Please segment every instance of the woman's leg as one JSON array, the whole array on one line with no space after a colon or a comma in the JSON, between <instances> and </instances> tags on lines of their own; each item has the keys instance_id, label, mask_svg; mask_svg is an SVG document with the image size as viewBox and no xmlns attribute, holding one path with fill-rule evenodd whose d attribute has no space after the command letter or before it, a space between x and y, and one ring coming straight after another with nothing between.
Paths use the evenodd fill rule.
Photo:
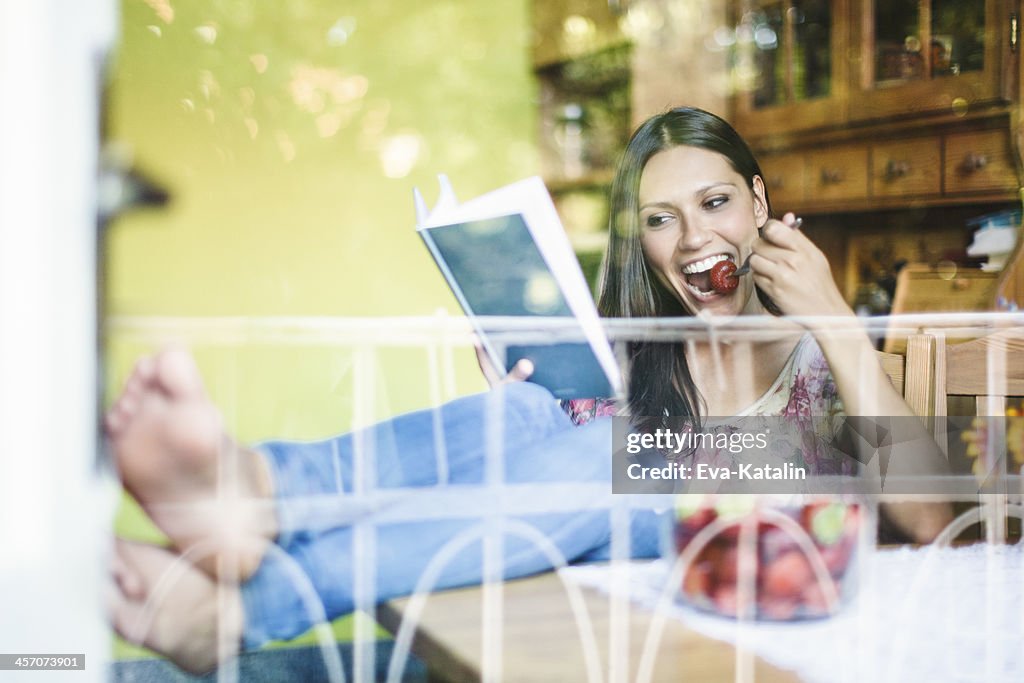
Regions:
<instances>
[{"instance_id":1,"label":"woman's leg","mask_svg":"<svg viewBox=\"0 0 1024 683\"><path fill-rule=\"evenodd\" d=\"M541 485L531 490L549 499L534 502L534 510L541 511L548 505L558 513L504 514L492 506L468 507L460 518L452 518L450 510L459 504L459 495L475 495L480 488L455 485L443 490L452 495L450 508L425 510L422 520L373 524L374 557L370 569L374 600L381 601L412 593L431 566L434 578L425 588L433 590L480 583L483 578L482 536L490 520L501 537L503 577L512 578L547 570L557 563L607 557L611 533L611 420L598 420L583 427L567 429L502 453L508 484L568 484L560 491ZM316 534L297 533L287 547L269 554L252 579L241 588L246 619L244 647L252 648L269 639L289 638L303 632L321 618L331 619L355 609L354 584L360 558L356 556L356 528L343 527ZM658 552L658 525L654 512L643 510L631 513L631 554L635 557L652 557ZM310 609L313 595L323 604L324 615ZM438 489L421 492L436 504ZM531 488L516 488L517 493L530 495ZM573 487L573 483L596 484L588 487ZM499 490L490 498L480 499L498 501ZM410 490L411 502L416 500L417 492ZM464 484L480 483L479 476Z\"/></svg>"},{"instance_id":2,"label":"woman's leg","mask_svg":"<svg viewBox=\"0 0 1024 683\"><path fill-rule=\"evenodd\" d=\"M278 521L278 545L288 550L295 541L352 522L342 514L348 502L353 510L367 498L352 499L353 494L381 489L478 484L484 481L488 453L492 448L501 464L506 455L525 451L530 445L576 429L547 390L537 385L521 382L498 386L489 392L457 399L437 408L405 414L358 431L317 442L268 442L254 447L265 457L274 482L276 517ZM506 462L498 476L512 480L515 472L515 460ZM343 496L338 506L331 505L330 496Z\"/></svg>"},{"instance_id":3,"label":"woman's leg","mask_svg":"<svg viewBox=\"0 0 1024 683\"><path fill-rule=\"evenodd\" d=\"M545 391L529 384L512 385L501 391L457 401L438 411L405 416L359 433L316 444L268 444L261 453L237 447L224 433L218 412L206 395L192 360L184 352L169 352L141 362L107 418L115 458L127 487L183 552L199 544L227 548L226 554L241 555L241 578L260 568L243 589L247 614L246 644L252 646L270 637L286 637L303 631L314 620L302 602L302 584L312 589L312 602L323 602L329 618L353 609L353 528L340 528L325 534L304 532L290 544L291 556L276 546L266 559L263 544L254 553L244 534L263 541L277 533L277 519L266 502L275 489L279 500L299 501L323 493L352 492L356 444L368 444L377 475L367 482L382 488L428 486L439 481L438 455L447 454L449 490L482 482L489 450L504 464L504 479L513 483L556 481L610 482L608 420L580 429L571 426ZM607 509L597 509L609 503L610 483L593 494L597 499L582 502L578 511L512 517L516 532L528 528L544 536L562 557L552 558L518 535L505 536L503 565L506 578L549 568L556 559L572 560L600 556L607 551L610 535ZM469 533L492 509L487 504L456 519L381 524L376 530L375 597L380 600L412 592L435 553L460 534ZM470 544L441 567L432 588L478 583L483 578L479 545ZM633 514L633 555L653 555L657 536L651 513ZM163 551L152 554L168 566L181 559ZM199 566L215 575L217 553Z\"/></svg>"},{"instance_id":4,"label":"woman's leg","mask_svg":"<svg viewBox=\"0 0 1024 683\"><path fill-rule=\"evenodd\" d=\"M125 486L175 545L211 575L223 575L224 560L231 577L245 579L255 571L270 540L284 530L279 540L286 548L291 542L289 532L304 525L295 509L310 497L383 488L426 486L439 483L472 483L482 481L488 447L503 453L515 453L526 444L574 427L545 388L526 383L504 385L484 394L459 399L437 409L404 415L367 429L318 442L301 443L269 442L256 450L239 447L225 432L220 414L206 394L200 374L188 353L174 349L140 361L121 395L107 415L107 425L116 462ZM357 468L363 474L357 487ZM359 461L371 467L356 468Z\"/></svg>"},{"instance_id":5,"label":"woman's leg","mask_svg":"<svg viewBox=\"0 0 1024 683\"><path fill-rule=\"evenodd\" d=\"M313 442L270 441L253 447L265 455L272 473L276 496L281 499L383 488L410 487L481 482L487 449L492 446L503 452L515 452L527 444L575 427L547 390L535 384L520 382L498 386L488 392L457 399L436 408L401 415L368 428ZM361 455L364 461L362 482L357 482L356 462Z\"/></svg>"}]
</instances>

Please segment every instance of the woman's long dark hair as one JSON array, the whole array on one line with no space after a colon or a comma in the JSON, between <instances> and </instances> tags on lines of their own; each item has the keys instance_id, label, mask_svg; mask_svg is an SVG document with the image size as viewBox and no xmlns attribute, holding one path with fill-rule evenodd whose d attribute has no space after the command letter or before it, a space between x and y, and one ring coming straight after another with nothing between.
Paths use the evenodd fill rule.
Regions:
<instances>
[{"instance_id":1,"label":"woman's long dark hair","mask_svg":"<svg viewBox=\"0 0 1024 683\"><path fill-rule=\"evenodd\" d=\"M619 163L611 190L608 251L603 270L599 307L601 314L608 317L664 317L693 315L658 280L651 271L642 251L638 193L642 172L649 159L659 152L680 146L697 147L721 154L745 180L752 192L755 176L762 176L759 165L745 141L727 122L715 115L697 108L679 107L650 118L633 134ZM635 342L630 344L631 371L628 389L628 409L639 427L655 427L667 416L693 417L699 422L703 400L694 383L682 344ZM756 294L769 312L779 314L775 304L758 288ZM771 207L765 190L766 209L771 216Z\"/></svg>"}]
</instances>

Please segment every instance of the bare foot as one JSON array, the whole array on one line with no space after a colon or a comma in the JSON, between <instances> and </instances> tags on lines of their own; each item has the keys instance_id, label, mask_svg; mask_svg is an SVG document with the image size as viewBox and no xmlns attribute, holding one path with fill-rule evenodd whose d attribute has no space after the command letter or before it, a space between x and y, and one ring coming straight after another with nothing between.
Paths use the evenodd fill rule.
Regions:
<instances>
[{"instance_id":1,"label":"bare foot","mask_svg":"<svg viewBox=\"0 0 1024 683\"><path fill-rule=\"evenodd\" d=\"M235 444L225 433L220 413L207 396L200 375L189 353L172 348L138 362L122 393L107 414L106 425L122 481L161 530L169 536L178 551L211 576L244 580L258 568L267 543L276 536L277 528L271 500L272 482L262 457Z\"/></svg>"},{"instance_id":2,"label":"bare foot","mask_svg":"<svg viewBox=\"0 0 1024 683\"><path fill-rule=\"evenodd\" d=\"M243 612L239 590L236 585L217 582L174 553L156 546L127 542L118 540L114 562L115 585L108 599L108 608L114 627L125 639L156 651L191 673L200 674L210 670L238 653L242 636Z\"/></svg>"}]
</instances>

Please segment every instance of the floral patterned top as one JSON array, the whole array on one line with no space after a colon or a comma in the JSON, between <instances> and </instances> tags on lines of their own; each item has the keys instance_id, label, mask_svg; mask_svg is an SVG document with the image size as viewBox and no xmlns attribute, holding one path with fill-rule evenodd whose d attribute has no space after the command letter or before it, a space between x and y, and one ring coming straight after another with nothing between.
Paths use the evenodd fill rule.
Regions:
<instances>
[{"instance_id":1,"label":"floral patterned top","mask_svg":"<svg viewBox=\"0 0 1024 683\"><path fill-rule=\"evenodd\" d=\"M799 340L776 380L760 398L735 417L783 418L791 428L772 440L772 452L795 465L806 465L809 471L821 474L855 474L854 462L849 458L838 457L831 445L841 429L845 413L826 359L812 335L808 333ZM561 402L563 409L578 426L599 418L621 414L618 405L613 399L579 399ZM730 458L729 453L722 453L718 459L722 461Z\"/></svg>"}]
</instances>

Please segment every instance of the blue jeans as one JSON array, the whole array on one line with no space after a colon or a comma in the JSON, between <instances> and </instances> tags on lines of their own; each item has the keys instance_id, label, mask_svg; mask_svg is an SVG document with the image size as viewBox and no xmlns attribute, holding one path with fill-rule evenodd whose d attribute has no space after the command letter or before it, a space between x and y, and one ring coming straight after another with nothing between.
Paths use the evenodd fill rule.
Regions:
<instances>
[{"instance_id":1,"label":"blue jeans","mask_svg":"<svg viewBox=\"0 0 1024 683\"><path fill-rule=\"evenodd\" d=\"M544 500L535 514L514 515L510 519L521 531L528 524L530 533L502 534L502 576L513 578L551 569L553 560L528 536L542 533L567 562L606 559L610 548L611 460L611 419L600 419L577 428L545 389L531 383L513 383L482 394L459 399L438 408L404 415L361 431L318 442L302 443L270 442L257 446L273 472L277 513L283 530L276 545L241 591L246 615L244 646L251 649L269 640L295 637L322 619L331 619L354 610L355 530L351 525L317 521L304 502L340 500L357 503L369 493L399 488L425 492L458 494L460 485L466 491L499 477L508 485L541 482L606 482L594 499L579 508L543 513ZM492 510L477 497L477 508L436 519L382 522L372 528L375 559L371 569L374 595L378 602L410 594L436 554L448 542L478 525ZM481 539L472 539L442 566L430 588L440 589L481 583L483 576ZM655 513L648 510L630 511L630 555L650 558L658 553L658 526ZM355 449L363 447L374 472L356 471ZM501 472L488 471L488 462L498 463Z\"/></svg>"}]
</instances>

